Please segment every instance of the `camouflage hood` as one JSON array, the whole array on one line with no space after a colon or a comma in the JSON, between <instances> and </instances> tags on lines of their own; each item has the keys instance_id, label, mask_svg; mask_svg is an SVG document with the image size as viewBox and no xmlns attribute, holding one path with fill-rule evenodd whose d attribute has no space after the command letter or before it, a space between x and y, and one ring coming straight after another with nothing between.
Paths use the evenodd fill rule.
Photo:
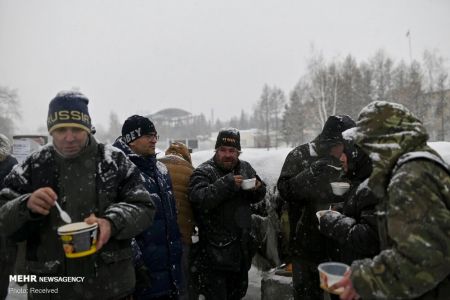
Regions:
<instances>
[{"instance_id":1,"label":"camouflage hood","mask_svg":"<svg viewBox=\"0 0 450 300\"><path fill-rule=\"evenodd\" d=\"M348 130L344 133L344 137L353 139L370 157L373 162L373 171L370 177L369 186L378 197L383 198L390 178L390 174L400 156L408 152L421 150L435 153L432 149L427 146L428 135L420 120L411 113L407 108L400 104L382 101L375 101L366 106L360 113L357 123L357 127Z\"/></svg>"}]
</instances>

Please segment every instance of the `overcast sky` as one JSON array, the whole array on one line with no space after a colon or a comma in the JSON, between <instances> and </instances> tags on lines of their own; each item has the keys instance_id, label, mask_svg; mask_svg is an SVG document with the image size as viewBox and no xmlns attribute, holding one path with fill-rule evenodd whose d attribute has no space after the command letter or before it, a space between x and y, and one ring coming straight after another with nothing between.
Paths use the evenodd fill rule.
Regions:
<instances>
[{"instance_id":1,"label":"overcast sky","mask_svg":"<svg viewBox=\"0 0 450 300\"><path fill-rule=\"evenodd\" d=\"M122 122L128 115L153 113L165 108L176 107L185 109L195 114L202 113L209 119L214 109L214 116L224 119L239 114L242 109L249 113L258 100L264 84L277 85L288 94L305 71L306 60L311 54L311 44L329 58L352 54L358 61L365 60L381 48L394 58L409 61L408 39L405 34L410 29L413 58L421 60L422 51L437 49L443 56L450 57L450 0L291 0L221 0L158 0L0 0L0 85L17 90L21 103L22 118L19 133L31 133L45 124L49 101L61 90L77 87L90 99L90 113L94 124L107 126L110 112L115 110Z\"/></svg>"}]
</instances>

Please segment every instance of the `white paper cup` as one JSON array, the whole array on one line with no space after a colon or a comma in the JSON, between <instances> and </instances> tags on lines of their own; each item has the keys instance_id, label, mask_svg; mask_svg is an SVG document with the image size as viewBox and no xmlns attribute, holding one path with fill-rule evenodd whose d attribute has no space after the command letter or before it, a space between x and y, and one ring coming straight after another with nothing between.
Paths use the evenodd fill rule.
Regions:
<instances>
[{"instance_id":1,"label":"white paper cup","mask_svg":"<svg viewBox=\"0 0 450 300\"><path fill-rule=\"evenodd\" d=\"M327 212L331 212L331 213L336 215L340 215L342 214L337 211L331 210L319 210L321 211L317 211L316 214L317 217L320 224L320 218Z\"/></svg>"},{"instance_id":2,"label":"white paper cup","mask_svg":"<svg viewBox=\"0 0 450 300\"><path fill-rule=\"evenodd\" d=\"M66 257L71 258L77 258L87 256L92 254L96 252L97 233L98 223L88 224L84 222L78 222L76 223L72 223L59 227L57 231L60 236L63 246Z\"/></svg>"},{"instance_id":3,"label":"white paper cup","mask_svg":"<svg viewBox=\"0 0 450 300\"><path fill-rule=\"evenodd\" d=\"M338 282L343 278L344 274L350 267L344 263L334 262L327 262L319 264L318 268L320 279L320 287L330 293L336 294L338 295L342 293L344 289L342 287L337 289L330 289L331 286Z\"/></svg>"},{"instance_id":4,"label":"white paper cup","mask_svg":"<svg viewBox=\"0 0 450 300\"><path fill-rule=\"evenodd\" d=\"M250 179L245 179L242 181L241 188L244 190L248 190L254 188L256 184L256 178L252 178Z\"/></svg>"},{"instance_id":5,"label":"white paper cup","mask_svg":"<svg viewBox=\"0 0 450 300\"><path fill-rule=\"evenodd\" d=\"M340 196L344 194L349 190L350 186L350 184L346 182L332 182L330 184L332 188L333 194Z\"/></svg>"}]
</instances>

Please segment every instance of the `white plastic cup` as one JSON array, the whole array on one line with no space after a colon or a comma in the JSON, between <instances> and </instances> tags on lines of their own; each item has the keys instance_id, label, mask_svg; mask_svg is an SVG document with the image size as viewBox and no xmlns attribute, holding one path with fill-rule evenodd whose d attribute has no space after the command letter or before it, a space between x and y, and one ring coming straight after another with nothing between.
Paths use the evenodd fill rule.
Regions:
<instances>
[{"instance_id":1,"label":"white plastic cup","mask_svg":"<svg viewBox=\"0 0 450 300\"><path fill-rule=\"evenodd\" d=\"M350 267L344 263L334 262L328 262L319 264L318 268L320 279L320 287L326 291L335 294L339 295L344 291L343 287L336 289L330 289L331 286L340 281L343 277L345 273Z\"/></svg>"},{"instance_id":2,"label":"white plastic cup","mask_svg":"<svg viewBox=\"0 0 450 300\"><path fill-rule=\"evenodd\" d=\"M325 213L330 212L333 214L337 215L341 215L342 214L337 211L331 210L321 210L316 212L316 216L318 219L318 220L320 224L320 219Z\"/></svg>"},{"instance_id":3,"label":"white plastic cup","mask_svg":"<svg viewBox=\"0 0 450 300\"><path fill-rule=\"evenodd\" d=\"M248 190L254 188L256 185L256 178L252 178L250 179L245 179L242 181L241 188L244 190Z\"/></svg>"},{"instance_id":4,"label":"white plastic cup","mask_svg":"<svg viewBox=\"0 0 450 300\"><path fill-rule=\"evenodd\" d=\"M350 188L350 184L346 182L332 182L330 184L332 188L333 194L338 195L336 196L341 196L346 193L349 189Z\"/></svg>"}]
</instances>

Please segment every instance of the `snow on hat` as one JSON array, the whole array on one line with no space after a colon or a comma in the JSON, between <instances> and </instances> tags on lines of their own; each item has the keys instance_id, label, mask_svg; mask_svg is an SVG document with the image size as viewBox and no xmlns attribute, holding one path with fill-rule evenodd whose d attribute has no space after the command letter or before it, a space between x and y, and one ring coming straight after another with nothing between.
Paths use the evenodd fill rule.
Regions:
<instances>
[{"instance_id":1,"label":"snow on hat","mask_svg":"<svg viewBox=\"0 0 450 300\"><path fill-rule=\"evenodd\" d=\"M48 131L51 133L56 129L64 127L77 127L89 132L91 131L91 119L88 110L88 105L89 101L87 97L78 91L61 91L50 101L47 122Z\"/></svg>"},{"instance_id":2,"label":"snow on hat","mask_svg":"<svg viewBox=\"0 0 450 300\"><path fill-rule=\"evenodd\" d=\"M229 128L225 129L222 129L218 134L215 146L215 150L221 146L226 146L233 147L239 150L240 151L241 150L240 139L240 134L238 130L234 128Z\"/></svg>"},{"instance_id":3,"label":"snow on hat","mask_svg":"<svg viewBox=\"0 0 450 300\"><path fill-rule=\"evenodd\" d=\"M154 124L148 118L141 116L137 115L133 115L126 120L123 125L122 130L122 137L124 141L128 144L144 135L148 135L152 133L157 133Z\"/></svg>"},{"instance_id":4,"label":"snow on hat","mask_svg":"<svg viewBox=\"0 0 450 300\"><path fill-rule=\"evenodd\" d=\"M328 143L332 144L339 143L343 143L342 132L348 129L355 127L356 123L347 115L337 115L333 116L330 116L325 123L322 131L319 136L319 141L322 143Z\"/></svg>"},{"instance_id":5,"label":"snow on hat","mask_svg":"<svg viewBox=\"0 0 450 300\"><path fill-rule=\"evenodd\" d=\"M0 135L0 160L1 160L7 157L10 153L11 149L11 145L9 140L5 135L1 134Z\"/></svg>"}]
</instances>

